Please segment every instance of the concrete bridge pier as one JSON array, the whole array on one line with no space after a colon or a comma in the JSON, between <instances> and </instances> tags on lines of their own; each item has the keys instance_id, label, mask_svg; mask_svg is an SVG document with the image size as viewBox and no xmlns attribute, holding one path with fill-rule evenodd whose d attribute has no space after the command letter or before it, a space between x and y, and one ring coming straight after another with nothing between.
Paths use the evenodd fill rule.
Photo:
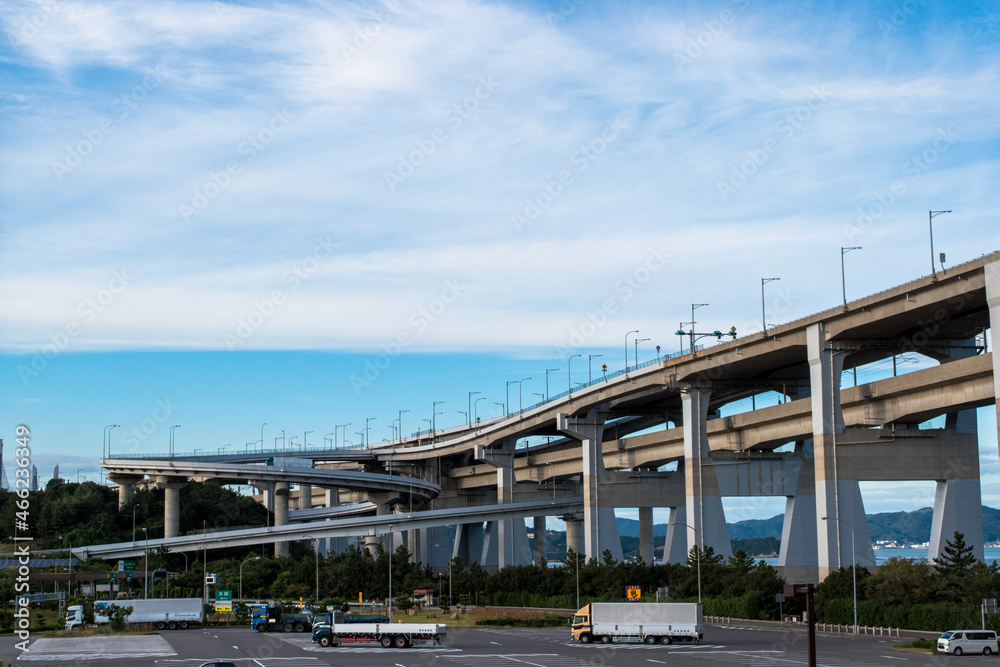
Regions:
<instances>
[{"instance_id":1,"label":"concrete bridge pier","mask_svg":"<svg viewBox=\"0 0 1000 667\"><path fill-rule=\"evenodd\" d=\"M997 354L997 345L1000 341L1000 261L989 263L984 267L985 287L990 323L990 334L989 349L992 353L993 378L994 386L994 396L1000 396L1000 354ZM998 429L1000 429L1000 400L996 400L996 409Z\"/></svg>"},{"instance_id":2,"label":"concrete bridge pier","mask_svg":"<svg viewBox=\"0 0 1000 667\"><path fill-rule=\"evenodd\" d=\"M838 475L837 462L837 438L846 432L840 403L841 379L846 351L835 349L827 339L824 324L816 323L806 329L807 357L809 366L816 502L817 564L817 577L820 582L834 570L851 565L850 539L840 540L841 534L851 532L840 524L845 521L853 528L855 537L861 542L861 533L868 534L863 505L859 508L860 496L856 481L842 481Z\"/></svg>"},{"instance_id":3,"label":"concrete bridge pier","mask_svg":"<svg viewBox=\"0 0 1000 667\"><path fill-rule=\"evenodd\" d=\"M368 493L368 499L376 505L376 515L381 516L392 513L392 507L389 503L390 498L389 494L381 493ZM376 550L376 545L381 543L388 549L391 542L391 536L375 535L366 535L364 538L364 548L367 549L374 555Z\"/></svg>"},{"instance_id":4,"label":"concrete bridge pier","mask_svg":"<svg viewBox=\"0 0 1000 667\"><path fill-rule=\"evenodd\" d=\"M123 509L129 506L132 500L134 485L143 480L145 476L137 475L131 475L116 473L108 473L107 478L118 485L119 501L119 509Z\"/></svg>"},{"instance_id":5,"label":"concrete bridge pier","mask_svg":"<svg viewBox=\"0 0 1000 667\"><path fill-rule=\"evenodd\" d=\"M546 559L545 555L546 551L546 527L547 517L543 516L533 517L533 540L534 564L539 565Z\"/></svg>"},{"instance_id":6,"label":"concrete bridge pier","mask_svg":"<svg viewBox=\"0 0 1000 667\"><path fill-rule=\"evenodd\" d=\"M483 551L484 535L483 522L473 523L457 524L455 539L453 544L452 557L459 557L466 566L476 561L485 568L485 563L481 560Z\"/></svg>"},{"instance_id":7,"label":"concrete bridge pier","mask_svg":"<svg viewBox=\"0 0 1000 667\"><path fill-rule=\"evenodd\" d=\"M652 565L654 558L653 531L653 507L638 507L639 533L639 555L648 565Z\"/></svg>"},{"instance_id":8,"label":"concrete bridge pier","mask_svg":"<svg viewBox=\"0 0 1000 667\"><path fill-rule=\"evenodd\" d=\"M181 479L173 477L162 476L157 479L157 487L164 490L164 538L171 538L179 536L179 516L180 508L179 491L186 485L186 479Z\"/></svg>"},{"instance_id":9,"label":"concrete bridge pier","mask_svg":"<svg viewBox=\"0 0 1000 667\"><path fill-rule=\"evenodd\" d=\"M975 557L980 560L984 560L984 542L982 512L982 499L978 452L973 456L967 457L964 465L955 464L951 469L942 470L944 479L936 480L934 508L929 546L929 560L934 561L943 553L948 541L952 539L955 531L961 532L967 545L972 546ZM960 434L976 434L978 443L978 426L976 410L972 409L949 413L946 417L945 429ZM976 355L975 339L954 341L949 353L950 360L956 360Z\"/></svg>"},{"instance_id":10,"label":"concrete bridge pier","mask_svg":"<svg viewBox=\"0 0 1000 667\"><path fill-rule=\"evenodd\" d=\"M336 554L342 553L347 549L348 543L348 538L326 538L326 552ZM339 489L335 488L327 488L325 491L325 503L327 507L336 507L340 505L339 493ZM327 519L328 522L333 519Z\"/></svg>"},{"instance_id":11,"label":"concrete bridge pier","mask_svg":"<svg viewBox=\"0 0 1000 667\"><path fill-rule=\"evenodd\" d=\"M706 428L711 390L705 387L691 386L681 392L682 406L682 423L684 444L685 500L687 530L693 532L692 539L686 543L690 545L698 544L701 549L710 545L716 553L726 558L732 555L732 551L719 486L713 465L703 466L705 459L710 459L710 449Z\"/></svg>"},{"instance_id":12,"label":"concrete bridge pier","mask_svg":"<svg viewBox=\"0 0 1000 667\"><path fill-rule=\"evenodd\" d=\"M307 510L312 508L312 485L306 484L299 484L298 507L299 510Z\"/></svg>"},{"instance_id":13,"label":"concrete bridge pier","mask_svg":"<svg viewBox=\"0 0 1000 667\"><path fill-rule=\"evenodd\" d=\"M485 534L481 562L485 567L487 563L493 564L495 559L496 567L502 568L511 565L526 565L532 562L533 554L529 546L524 519L518 517L489 522ZM475 458L483 461L496 469L497 477L497 504L508 504L513 502L513 493L516 482L513 468L515 439L507 438L499 447L491 448L476 446Z\"/></svg>"},{"instance_id":14,"label":"concrete bridge pier","mask_svg":"<svg viewBox=\"0 0 1000 667\"><path fill-rule=\"evenodd\" d=\"M817 526L815 486L813 472L813 445L812 438L796 442L795 453L801 456L806 463L800 468L795 489L795 495L786 497L779 558L779 566L786 580L790 582L817 582Z\"/></svg>"},{"instance_id":15,"label":"concrete bridge pier","mask_svg":"<svg viewBox=\"0 0 1000 667\"><path fill-rule=\"evenodd\" d=\"M670 507L669 511L668 526L664 544L664 563L685 563L689 550L688 545L689 529L683 525L686 515L686 507Z\"/></svg>"},{"instance_id":16,"label":"concrete bridge pier","mask_svg":"<svg viewBox=\"0 0 1000 667\"><path fill-rule=\"evenodd\" d=\"M274 496L274 526L288 525L289 497L289 482L275 482L273 494ZM289 552L289 547L287 541L276 541L274 544L274 554L276 557L287 556Z\"/></svg>"},{"instance_id":17,"label":"concrete bridge pier","mask_svg":"<svg viewBox=\"0 0 1000 667\"><path fill-rule=\"evenodd\" d=\"M572 549L578 553L585 553L585 547L583 533L584 528L582 514L571 514L560 517L565 521L566 537L566 544L567 550Z\"/></svg>"},{"instance_id":18,"label":"concrete bridge pier","mask_svg":"<svg viewBox=\"0 0 1000 667\"><path fill-rule=\"evenodd\" d=\"M580 440L583 472L584 520L584 546L587 558L601 560L603 551L608 549L613 559L620 562L624 559L613 506L604 508L600 503L600 482L605 472L603 456L603 441L604 421L596 416L595 411L591 411L585 419L571 418L563 412L557 415L556 426L559 431L569 436Z\"/></svg>"}]
</instances>

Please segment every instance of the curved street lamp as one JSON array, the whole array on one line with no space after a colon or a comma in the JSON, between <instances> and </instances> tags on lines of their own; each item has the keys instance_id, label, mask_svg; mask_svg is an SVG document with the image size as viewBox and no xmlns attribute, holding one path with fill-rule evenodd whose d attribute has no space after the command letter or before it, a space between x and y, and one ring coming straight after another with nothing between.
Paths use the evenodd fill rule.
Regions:
<instances>
[{"instance_id":1,"label":"curved street lamp","mask_svg":"<svg viewBox=\"0 0 1000 667\"><path fill-rule=\"evenodd\" d=\"M572 392L571 367L571 362L572 358L578 357L582 357L582 354L576 354L570 356L567 360L568 385L569 394Z\"/></svg>"},{"instance_id":2,"label":"curved street lamp","mask_svg":"<svg viewBox=\"0 0 1000 667\"><path fill-rule=\"evenodd\" d=\"M627 349L627 339L629 335L635 333L639 333L639 330L634 330L626 333L624 339L625 363L625 370L627 374L629 368L628 364Z\"/></svg>"},{"instance_id":3,"label":"curved street lamp","mask_svg":"<svg viewBox=\"0 0 1000 667\"><path fill-rule=\"evenodd\" d=\"M530 376L519 381L519 412L523 410L522 395L522 385L524 381L533 379Z\"/></svg>"},{"instance_id":4,"label":"curved street lamp","mask_svg":"<svg viewBox=\"0 0 1000 667\"><path fill-rule=\"evenodd\" d=\"M242 586L242 569L246 562L253 560L260 560L261 558L260 556L256 556L247 559L242 562L239 569L239 599L241 600L243 599Z\"/></svg>"}]
</instances>

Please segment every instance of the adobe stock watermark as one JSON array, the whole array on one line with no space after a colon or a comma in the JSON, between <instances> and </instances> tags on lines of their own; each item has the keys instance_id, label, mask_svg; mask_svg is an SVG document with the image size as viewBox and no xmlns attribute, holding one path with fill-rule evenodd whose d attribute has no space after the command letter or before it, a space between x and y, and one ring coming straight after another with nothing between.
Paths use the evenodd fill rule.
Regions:
<instances>
[{"instance_id":1,"label":"adobe stock watermark","mask_svg":"<svg viewBox=\"0 0 1000 667\"><path fill-rule=\"evenodd\" d=\"M442 115L441 126L435 128L425 137L414 141L415 147L407 153L399 155L396 170L385 170L382 176L390 192L395 192L397 187L415 174L418 169L423 166L442 144L451 140L445 126L454 131L459 129L465 121L473 117L475 113L492 95L502 85L493 79L492 75L479 76L477 86L472 93L450 107Z\"/></svg>"},{"instance_id":2,"label":"adobe stock watermark","mask_svg":"<svg viewBox=\"0 0 1000 667\"><path fill-rule=\"evenodd\" d=\"M349 63L371 45L393 21L394 17L398 16L403 10L402 4L396 0L388 0L385 4L386 11L376 11L372 19L362 27L356 27L354 36L350 43L342 41L339 46L345 63Z\"/></svg>"},{"instance_id":3,"label":"adobe stock watermark","mask_svg":"<svg viewBox=\"0 0 1000 667\"><path fill-rule=\"evenodd\" d=\"M901 2L892 4L892 11L889 16L878 20L876 24L884 39L896 32L921 8L927 6L929 0L904 0Z\"/></svg>"},{"instance_id":4,"label":"adobe stock watermark","mask_svg":"<svg viewBox=\"0 0 1000 667\"><path fill-rule=\"evenodd\" d=\"M81 325L92 323L113 304L118 295L122 293L134 279L127 268L112 271L112 276L105 286L92 295L79 302L75 310L78 319L70 319L59 329L51 333L48 337L49 342L45 343L34 353L29 362L19 364L17 370L23 384L27 387L31 380L41 374L53 359L68 348L74 339L78 337L85 328Z\"/></svg>"},{"instance_id":5,"label":"adobe stock watermark","mask_svg":"<svg viewBox=\"0 0 1000 667\"><path fill-rule=\"evenodd\" d=\"M957 142L959 138L950 127L946 129L939 129L930 146L906 160L901 167L902 174L909 177L908 179L895 179L886 189L876 191L872 201L866 206L857 208L855 221L844 225L844 232L849 242L854 242L864 235L890 210L897 200L901 197Z\"/></svg>"},{"instance_id":6,"label":"adobe stock watermark","mask_svg":"<svg viewBox=\"0 0 1000 667\"><path fill-rule=\"evenodd\" d=\"M699 58L724 35L726 26L735 22L737 16L731 9L722 9L714 19L705 20L702 25L704 28L686 40L683 50L674 53L673 60L679 72ZM744 9L750 5L750 0L733 0L732 4L739 9Z\"/></svg>"},{"instance_id":7,"label":"adobe stock watermark","mask_svg":"<svg viewBox=\"0 0 1000 667\"><path fill-rule=\"evenodd\" d=\"M527 197L521 211L511 214L511 222L517 232L535 223L541 216L575 181L576 177L593 167L607 151L609 146L619 139L622 134L629 127L620 118L616 117L606 121L602 132L585 144L581 144L570 157L566 166L549 179L543 179L539 190L535 195Z\"/></svg>"},{"instance_id":8,"label":"adobe stock watermark","mask_svg":"<svg viewBox=\"0 0 1000 667\"><path fill-rule=\"evenodd\" d=\"M402 330L391 340L380 345L381 353L365 360L361 374L353 373L349 380L356 395L360 395L363 390L373 384L402 352L414 343L416 334L422 333L447 312L451 304L455 303L469 287L461 283L457 277L445 281L439 295L412 312L407 320L409 328Z\"/></svg>"},{"instance_id":9,"label":"adobe stock watermark","mask_svg":"<svg viewBox=\"0 0 1000 667\"><path fill-rule=\"evenodd\" d=\"M671 255L661 246L656 248L650 248L645 258L630 271L624 274L612 286L613 296L602 301L599 307L586 311L580 321L570 327L566 340L556 345L556 356L564 358L584 347L608 322L612 316L616 314L621 306L629 301L652 279L653 275L666 266Z\"/></svg>"},{"instance_id":10,"label":"adobe stock watermark","mask_svg":"<svg viewBox=\"0 0 1000 667\"><path fill-rule=\"evenodd\" d=\"M564 22L575 13L578 8L583 4L584 0L562 0L559 4L555 11L551 10L546 10L545 17L550 26L554 27Z\"/></svg>"},{"instance_id":11,"label":"adobe stock watermark","mask_svg":"<svg viewBox=\"0 0 1000 667\"><path fill-rule=\"evenodd\" d=\"M253 301L251 310L246 316L240 317L232 331L227 331L223 336L223 342L231 352L241 346L278 311L280 306L285 303L289 292L297 291L324 263L332 258L337 245L329 236L324 239L320 238L310 254L303 259L292 263L282 275L282 282L288 286L287 290L279 289L272 290L268 296L263 299Z\"/></svg>"},{"instance_id":12,"label":"adobe stock watermark","mask_svg":"<svg viewBox=\"0 0 1000 667\"><path fill-rule=\"evenodd\" d=\"M232 183L234 178L242 173L245 166L251 163L281 134L288 128L296 116L284 109L274 110L272 116L265 125L246 137L237 147L237 154L242 156L242 160L229 160L223 169L209 172L208 178L200 185L195 187L190 203L182 203L177 207L183 223L189 223L191 219L205 211Z\"/></svg>"},{"instance_id":13,"label":"adobe stock watermark","mask_svg":"<svg viewBox=\"0 0 1000 667\"><path fill-rule=\"evenodd\" d=\"M59 182L82 165L85 159L104 143L107 137L117 129L113 118L104 117L90 129L81 130L83 138L75 144L66 146L64 156L61 161L55 160L51 165L54 174ZM163 76L160 66L146 68L142 81L114 100L110 108L120 122L129 117L151 93L160 86Z\"/></svg>"},{"instance_id":14,"label":"adobe stock watermark","mask_svg":"<svg viewBox=\"0 0 1000 667\"><path fill-rule=\"evenodd\" d=\"M747 184L749 178L757 174L782 147L789 140L804 126L813 119L814 113L827 103L829 94L825 85L810 88L811 93L807 101L788 113L773 126L773 135L765 139L759 147L745 150L746 158L737 164L731 165L729 179L716 181L717 191L722 202L727 202L731 196Z\"/></svg>"},{"instance_id":15,"label":"adobe stock watermark","mask_svg":"<svg viewBox=\"0 0 1000 667\"><path fill-rule=\"evenodd\" d=\"M63 9L62 3L51 0L44 0L37 3L39 10L30 12L24 15L19 28L8 32L9 40L13 48L17 50L28 42L36 38Z\"/></svg>"}]
</instances>

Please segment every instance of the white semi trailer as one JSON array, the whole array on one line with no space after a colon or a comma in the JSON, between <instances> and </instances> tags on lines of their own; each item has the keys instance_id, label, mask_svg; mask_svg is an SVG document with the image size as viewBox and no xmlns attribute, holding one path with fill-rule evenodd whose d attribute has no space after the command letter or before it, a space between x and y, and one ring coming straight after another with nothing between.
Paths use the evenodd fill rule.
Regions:
<instances>
[{"instance_id":1,"label":"white semi trailer","mask_svg":"<svg viewBox=\"0 0 1000 667\"><path fill-rule=\"evenodd\" d=\"M649 644L661 643L669 644L675 641L698 641L702 639L702 609L699 603L649 603L627 602L623 603L591 603L577 611L573 618L572 629L573 639L584 643L641 642Z\"/></svg>"},{"instance_id":2,"label":"white semi trailer","mask_svg":"<svg viewBox=\"0 0 1000 667\"><path fill-rule=\"evenodd\" d=\"M321 625L314 628L312 640L324 647L337 646L344 644L377 644L383 647L407 648L418 643L426 643L439 644L445 640L448 626L440 624L398 623L335 623L331 625Z\"/></svg>"},{"instance_id":3,"label":"white semi trailer","mask_svg":"<svg viewBox=\"0 0 1000 667\"><path fill-rule=\"evenodd\" d=\"M96 625L106 624L110 621L106 614L108 605L113 604L119 607L132 607L132 612L126 619L126 623L130 625L146 624L161 629L184 629L194 624L201 624L204 619L204 604L202 598L168 598L164 599L147 599L110 601L98 601L94 603L94 621ZM74 605L67 608L66 630L84 626L84 614L82 605Z\"/></svg>"}]
</instances>

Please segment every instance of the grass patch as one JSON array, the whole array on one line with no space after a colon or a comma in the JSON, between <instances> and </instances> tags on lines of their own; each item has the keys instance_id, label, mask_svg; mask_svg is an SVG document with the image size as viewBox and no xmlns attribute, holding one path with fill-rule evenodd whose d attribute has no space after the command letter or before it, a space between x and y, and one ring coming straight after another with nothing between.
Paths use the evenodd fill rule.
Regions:
<instances>
[{"instance_id":1,"label":"grass patch","mask_svg":"<svg viewBox=\"0 0 1000 667\"><path fill-rule=\"evenodd\" d=\"M925 638L917 638L910 642L898 644L894 644L892 648L898 649L937 653L937 641Z\"/></svg>"}]
</instances>

